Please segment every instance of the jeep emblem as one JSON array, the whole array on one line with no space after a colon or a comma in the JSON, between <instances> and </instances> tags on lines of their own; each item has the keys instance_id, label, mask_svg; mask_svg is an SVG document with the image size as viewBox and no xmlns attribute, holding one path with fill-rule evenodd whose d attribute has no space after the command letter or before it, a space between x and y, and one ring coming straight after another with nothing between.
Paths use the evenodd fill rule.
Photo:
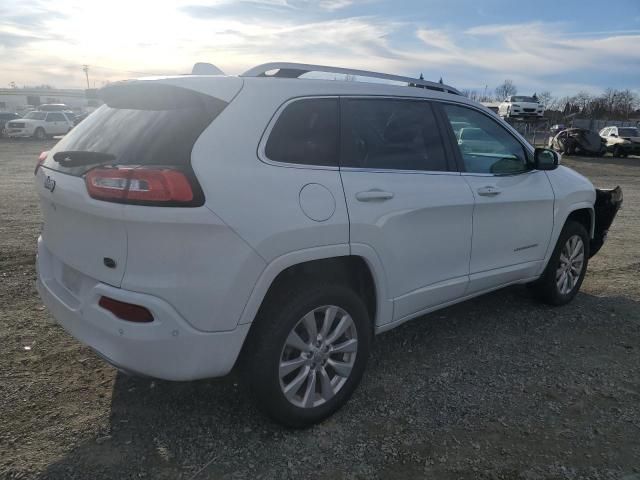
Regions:
<instances>
[{"instance_id":1,"label":"jeep emblem","mask_svg":"<svg viewBox=\"0 0 640 480\"><path fill-rule=\"evenodd\" d=\"M46 176L45 180L44 181L44 188L52 192L54 191L56 184L55 180L49 176Z\"/></svg>"}]
</instances>

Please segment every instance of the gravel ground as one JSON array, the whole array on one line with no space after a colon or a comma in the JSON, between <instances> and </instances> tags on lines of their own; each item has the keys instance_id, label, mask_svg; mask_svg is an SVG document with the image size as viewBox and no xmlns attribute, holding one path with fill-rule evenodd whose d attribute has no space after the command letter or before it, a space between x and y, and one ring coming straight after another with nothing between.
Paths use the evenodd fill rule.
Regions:
<instances>
[{"instance_id":1,"label":"gravel ground","mask_svg":"<svg viewBox=\"0 0 640 480\"><path fill-rule=\"evenodd\" d=\"M290 431L275 425L258 413L235 375L216 380L176 383L129 378L113 370L55 325L46 322L48 317L35 292L34 254L40 219L31 181L36 155L52 143L0 140L0 419L0 479L148 478L215 479L222 478L389 479L640 479L640 208L640 159L574 158L563 161L592 179L596 186L623 186L626 203L610 233L609 240L590 265L582 291L568 307L552 308L535 303L526 287L512 287L432 314L377 337L364 381L348 405L325 423L304 431Z\"/></svg>"}]
</instances>

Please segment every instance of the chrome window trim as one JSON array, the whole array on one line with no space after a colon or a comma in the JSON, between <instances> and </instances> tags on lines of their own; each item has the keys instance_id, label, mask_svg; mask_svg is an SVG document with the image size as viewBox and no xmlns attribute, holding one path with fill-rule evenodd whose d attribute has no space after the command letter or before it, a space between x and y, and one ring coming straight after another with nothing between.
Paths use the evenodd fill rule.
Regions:
<instances>
[{"instance_id":1,"label":"chrome window trim","mask_svg":"<svg viewBox=\"0 0 640 480\"><path fill-rule=\"evenodd\" d=\"M285 108L293 102L309 99L348 99L352 98L359 99L380 99L405 100L411 100L427 102L434 101L432 98L416 96L373 95L367 94L360 95L354 94L348 95L308 95L291 98L280 105L268 123L258 145L257 154L260 161L269 165L288 168L296 168L322 170L360 172L389 173L403 173L446 174L454 174L459 175L460 171L450 170L439 171L421 170L376 169L357 167L324 166L322 165L309 165L286 162L281 162L274 160L268 158L266 154L266 144L271 133L274 127Z\"/></svg>"},{"instance_id":2,"label":"chrome window trim","mask_svg":"<svg viewBox=\"0 0 640 480\"><path fill-rule=\"evenodd\" d=\"M473 105L446 99L435 99L432 101L444 104L452 104L458 106L465 107L475 111L487 117L508 133L516 141L520 144L525 152L533 156L536 148L531 145L510 125L494 113L490 111L486 111ZM515 173L498 174L474 172L460 172L464 176L500 177L516 176L540 171L533 168L530 169Z\"/></svg>"},{"instance_id":3,"label":"chrome window trim","mask_svg":"<svg viewBox=\"0 0 640 480\"><path fill-rule=\"evenodd\" d=\"M266 154L266 145L273 129L275 125L285 109L291 104L295 102L311 99L335 99L339 101L340 95L307 95L309 96L294 97L287 100L278 107L267 125L258 145L257 153L258 159L264 163L274 166L290 168L297 168L319 170L325 170L338 171L340 166L318 165L312 165L277 161L268 158Z\"/></svg>"}]
</instances>

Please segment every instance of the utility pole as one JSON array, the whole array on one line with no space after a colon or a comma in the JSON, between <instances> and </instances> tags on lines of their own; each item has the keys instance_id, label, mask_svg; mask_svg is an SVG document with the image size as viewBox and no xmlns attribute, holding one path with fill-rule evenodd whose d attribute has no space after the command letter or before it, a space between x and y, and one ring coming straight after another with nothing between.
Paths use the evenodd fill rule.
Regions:
<instances>
[{"instance_id":1,"label":"utility pole","mask_svg":"<svg viewBox=\"0 0 640 480\"><path fill-rule=\"evenodd\" d=\"M87 89L90 89L89 78L89 65L86 65L86 64L82 66L82 68L85 74L86 78L87 85Z\"/></svg>"}]
</instances>

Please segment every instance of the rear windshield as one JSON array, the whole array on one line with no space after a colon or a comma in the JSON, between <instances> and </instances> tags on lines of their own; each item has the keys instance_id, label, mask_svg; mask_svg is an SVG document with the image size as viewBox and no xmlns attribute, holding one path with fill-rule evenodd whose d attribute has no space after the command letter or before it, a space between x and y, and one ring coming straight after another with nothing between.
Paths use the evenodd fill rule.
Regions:
<instances>
[{"instance_id":1,"label":"rear windshield","mask_svg":"<svg viewBox=\"0 0 640 480\"><path fill-rule=\"evenodd\" d=\"M43 166L51 169L74 175L82 175L99 163L74 162L73 166L63 166L53 158L57 152L86 152L107 154L101 164L136 165L164 165L190 168L191 151L195 142L205 128L222 112L228 103L213 97L177 87L159 84L142 86L134 84L104 88L102 94L105 104L67 134L50 152ZM101 156L86 156L95 160Z\"/></svg>"}]
</instances>

